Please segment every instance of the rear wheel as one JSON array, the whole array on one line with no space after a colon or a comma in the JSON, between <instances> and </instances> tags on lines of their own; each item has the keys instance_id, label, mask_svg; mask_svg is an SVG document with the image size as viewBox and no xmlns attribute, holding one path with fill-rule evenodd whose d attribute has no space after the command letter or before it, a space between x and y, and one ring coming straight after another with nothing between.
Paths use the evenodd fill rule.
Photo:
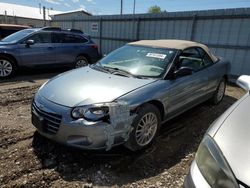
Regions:
<instances>
[{"instance_id":1,"label":"rear wheel","mask_svg":"<svg viewBox=\"0 0 250 188\"><path fill-rule=\"evenodd\" d=\"M131 150L134 151L140 150L145 148L151 144L159 131L161 118L160 119L160 114L159 110L153 105L151 104L147 104L142 106L132 124L134 128L132 132L131 131L130 136L128 140L125 144L126 147Z\"/></svg>"},{"instance_id":2,"label":"rear wheel","mask_svg":"<svg viewBox=\"0 0 250 188\"><path fill-rule=\"evenodd\" d=\"M226 86L226 82L225 78L222 78L212 98L211 97L211 102L214 104L219 104L223 99L225 92Z\"/></svg>"},{"instance_id":3,"label":"rear wheel","mask_svg":"<svg viewBox=\"0 0 250 188\"><path fill-rule=\"evenodd\" d=\"M74 68L79 68L87 66L89 63L87 59L88 58L86 58L83 56L78 56L76 59L74 66Z\"/></svg>"},{"instance_id":4,"label":"rear wheel","mask_svg":"<svg viewBox=\"0 0 250 188\"><path fill-rule=\"evenodd\" d=\"M13 60L9 59L11 58L4 57L0 57L0 78L7 78L12 76L16 73L17 67Z\"/></svg>"}]
</instances>

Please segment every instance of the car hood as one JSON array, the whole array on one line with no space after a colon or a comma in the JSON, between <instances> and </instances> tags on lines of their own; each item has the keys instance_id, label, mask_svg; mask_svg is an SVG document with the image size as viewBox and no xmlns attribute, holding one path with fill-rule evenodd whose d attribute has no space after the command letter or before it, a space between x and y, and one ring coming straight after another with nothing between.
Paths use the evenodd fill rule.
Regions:
<instances>
[{"instance_id":1,"label":"car hood","mask_svg":"<svg viewBox=\"0 0 250 188\"><path fill-rule=\"evenodd\" d=\"M238 105L234 109L231 113L224 121L220 127L215 134L214 139L220 148L229 164L235 175L237 179L241 181L250 186L250 167L249 163L250 155L250 113L249 115L250 97L248 93L248 96L243 99L245 100L240 100Z\"/></svg>"},{"instance_id":2,"label":"car hood","mask_svg":"<svg viewBox=\"0 0 250 188\"><path fill-rule=\"evenodd\" d=\"M115 75L95 70L89 67L85 67L70 71L57 76L49 81L43 86L40 89L38 93L40 95L48 100L61 105L70 107L82 105L86 105L96 103L106 102L110 102L119 97L136 89L156 81L157 80L151 79L144 79L130 78L118 75Z\"/></svg>"}]
</instances>

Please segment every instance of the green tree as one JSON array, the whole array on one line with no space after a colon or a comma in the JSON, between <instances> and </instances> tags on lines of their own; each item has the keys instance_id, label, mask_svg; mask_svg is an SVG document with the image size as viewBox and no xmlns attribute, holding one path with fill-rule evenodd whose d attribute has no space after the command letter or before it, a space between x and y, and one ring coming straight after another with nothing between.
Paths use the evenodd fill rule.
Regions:
<instances>
[{"instance_id":1,"label":"green tree","mask_svg":"<svg viewBox=\"0 0 250 188\"><path fill-rule=\"evenodd\" d=\"M148 13L161 13L162 11L160 7L156 5L155 6L151 6L148 10Z\"/></svg>"}]
</instances>

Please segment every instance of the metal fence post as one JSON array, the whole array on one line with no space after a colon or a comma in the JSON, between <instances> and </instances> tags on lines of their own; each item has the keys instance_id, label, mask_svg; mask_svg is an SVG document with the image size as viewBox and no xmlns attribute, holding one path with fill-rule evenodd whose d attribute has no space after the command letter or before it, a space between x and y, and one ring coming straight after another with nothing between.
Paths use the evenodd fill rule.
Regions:
<instances>
[{"instance_id":1,"label":"metal fence post","mask_svg":"<svg viewBox=\"0 0 250 188\"><path fill-rule=\"evenodd\" d=\"M102 16L99 21L100 28L98 29L100 29L99 32L99 50L101 55L102 53Z\"/></svg>"},{"instance_id":2,"label":"metal fence post","mask_svg":"<svg viewBox=\"0 0 250 188\"><path fill-rule=\"evenodd\" d=\"M195 13L193 16L191 28L190 39L191 41L194 40L195 33L195 29L196 25L197 16Z\"/></svg>"},{"instance_id":3,"label":"metal fence post","mask_svg":"<svg viewBox=\"0 0 250 188\"><path fill-rule=\"evenodd\" d=\"M138 41L140 39L140 35L139 37L140 33L140 23L141 19L139 16L137 19L136 35L136 40Z\"/></svg>"},{"instance_id":4,"label":"metal fence post","mask_svg":"<svg viewBox=\"0 0 250 188\"><path fill-rule=\"evenodd\" d=\"M71 28L74 29L75 29L75 19L73 17L72 21L72 25Z\"/></svg>"}]
</instances>

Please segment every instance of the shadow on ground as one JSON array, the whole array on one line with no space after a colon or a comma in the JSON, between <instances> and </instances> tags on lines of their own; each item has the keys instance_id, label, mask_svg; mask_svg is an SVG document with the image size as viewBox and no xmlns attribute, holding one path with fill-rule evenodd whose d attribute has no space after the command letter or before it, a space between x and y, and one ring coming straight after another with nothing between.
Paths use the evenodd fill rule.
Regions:
<instances>
[{"instance_id":1,"label":"shadow on ground","mask_svg":"<svg viewBox=\"0 0 250 188\"><path fill-rule=\"evenodd\" d=\"M213 106L207 103L202 104L188 111L174 119L165 123L160 132L160 134L152 145L146 150L134 153L129 151L122 146L115 148L110 151L96 151L94 152L77 150L60 145L46 139L41 136L36 132L34 135L33 144L34 152L41 162L44 169L53 169L58 172L60 176L67 182L76 181L83 181L90 182L94 185L110 186L115 185L126 185L139 180L152 177L157 175L181 162L188 154L195 152L203 136L211 123L217 118L232 104L236 101L236 99L225 95L223 102L216 106ZM192 159L190 161L185 168L184 166L181 172L174 172L177 173L187 173L189 165Z\"/></svg>"},{"instance_id":2,"label":"shadow on ground","mask_svg":"<svg viewBox=\"0 0 250 188\"><path fill-rule=\"evenodd\" d=\"M6 82L10 83L14 83L18 81L25 81L33 83L38 79L48 79L56 75L71 69L67 68L37 68L35 69L27 69L18 71L18 72L14 77L10 78L0 79L0 84L2 83L6 83Z\"/></svg>"}]
</instances>

